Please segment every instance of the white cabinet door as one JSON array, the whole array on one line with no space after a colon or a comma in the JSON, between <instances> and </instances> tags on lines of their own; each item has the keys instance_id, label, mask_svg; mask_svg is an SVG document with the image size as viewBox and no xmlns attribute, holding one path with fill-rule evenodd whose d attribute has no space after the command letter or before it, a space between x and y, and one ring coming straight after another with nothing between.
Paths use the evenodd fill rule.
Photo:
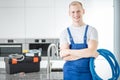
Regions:
<instances>
[{"instance_id":1,"label":"white cabinet door","mask_svg":"<svg viewBox=\"0 0 120 80\"><path fill-rule=\"evenodd\" d=\"M25 13L26 17L25 15L26 30L26 37L29 38L44 38L48 37L46 38L54 37L55 32L54 34L53 32L55 31L53 31L55 26L54 23L54 0L26 0L26 4Z\"/></svg>"},{"instance_id":2,"label":"white cabinet door","mask_svg":"<svg viewBox=\"0 0 120 80\"><path fill-rule=\"evenodd\" d=\"M22 0L0 0L0 38L16 38L25 37L25 33L24 18L24 8L23 4L24 6L24 1Z\"/></svg>"}]
</instances>

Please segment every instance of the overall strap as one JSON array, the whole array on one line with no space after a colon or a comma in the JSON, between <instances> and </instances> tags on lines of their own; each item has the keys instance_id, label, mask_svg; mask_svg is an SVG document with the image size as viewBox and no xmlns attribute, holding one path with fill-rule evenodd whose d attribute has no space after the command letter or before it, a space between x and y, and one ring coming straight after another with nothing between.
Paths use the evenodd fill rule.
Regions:
<instances>
[{"instance_id":1,"label":"overall strap","mask_svg":"<svg viewBox=\"0 0 120 80\"><path fill-rule=\"evenodd\" d=\"M74 43L71 33L69 28L67 28L67 29L69 36L69 37L71 44L75 44Z\"/></svg>"},{"instance_id":2,"label":"overall strap","mask_svg":"<svg viewBox=\"0 0 120 80\"><path fill-rule=\"evenodd\" d=\"M88 26L90 25L86 25L86 27L84 37L84 44L87 44L87 36Z\"/></svg>"}]
</instances>

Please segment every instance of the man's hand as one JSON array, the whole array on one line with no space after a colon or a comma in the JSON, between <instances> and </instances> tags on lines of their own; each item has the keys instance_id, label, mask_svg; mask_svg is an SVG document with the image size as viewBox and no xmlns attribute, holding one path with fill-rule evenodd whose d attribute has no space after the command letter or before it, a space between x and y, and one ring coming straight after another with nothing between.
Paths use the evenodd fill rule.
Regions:
<instances>
[{"instance_id":1,"label":"man's hand","mask_svg":"<svg viewBox=\"0 0 120 80\"><path fill-rule=\"evenodd\" d=\"M63 60L68 61L70 61L80 59L78 57L69 55L69 56L64 57Z\"/></svg>"},{"instance_id":2,"label":"man's hand","mask_svg":"<svg viewBox=\"0 0 120 80\"><path fill-rule=\"evenodd\" d=\"M60 51L60 55L62 58L62 59L66 61L75 60L79 59L80 58L71 54L70 53L71 50L67 49L65 49Z\"/></svg>"},{"instance_id":3,"label":"man's hand","mask_svg":"<svg viewBox=\"0 0 120 80\"><path fill-rule=\"evenodd\" d=\"M69 50L67 49L63 49L65 50L61 50L60 53L60 57L62 58L66 57L70 55L69 52Z\"/></svg>"}]
</instances>

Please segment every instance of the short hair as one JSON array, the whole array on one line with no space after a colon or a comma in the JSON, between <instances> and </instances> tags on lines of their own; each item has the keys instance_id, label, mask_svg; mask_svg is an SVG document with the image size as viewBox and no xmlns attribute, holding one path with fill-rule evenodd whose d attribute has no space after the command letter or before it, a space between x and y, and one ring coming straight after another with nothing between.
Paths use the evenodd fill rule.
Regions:
<instances>
[{"instance_id":1,"label":"short hair","mask_svg":"<svg viewBox=\"0 0 120 80\"><path fill-rule=\"evenodd\" d=\"M69 9L71 5L72 6L73 4L73 6L78 4L81 5L82 9L83 7L83 6L81 2L77 1L74 1L69 4Z\"/></svg>"}]
</instances>

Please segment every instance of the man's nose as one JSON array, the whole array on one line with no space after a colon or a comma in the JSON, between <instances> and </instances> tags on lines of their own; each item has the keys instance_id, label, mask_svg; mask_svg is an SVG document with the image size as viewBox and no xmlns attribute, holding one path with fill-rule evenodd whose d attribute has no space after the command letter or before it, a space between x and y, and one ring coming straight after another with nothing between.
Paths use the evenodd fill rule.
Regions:
<instances>
[{"instance_id":1,"label":"man's nose","mask_svg":"<svg viewBox=\"0 0 120 80\"><path fill-rule=\"evenodd\" d=\"M78 16L78 12L75 12L74 16Z\"/></svg>"}]
</instances>

